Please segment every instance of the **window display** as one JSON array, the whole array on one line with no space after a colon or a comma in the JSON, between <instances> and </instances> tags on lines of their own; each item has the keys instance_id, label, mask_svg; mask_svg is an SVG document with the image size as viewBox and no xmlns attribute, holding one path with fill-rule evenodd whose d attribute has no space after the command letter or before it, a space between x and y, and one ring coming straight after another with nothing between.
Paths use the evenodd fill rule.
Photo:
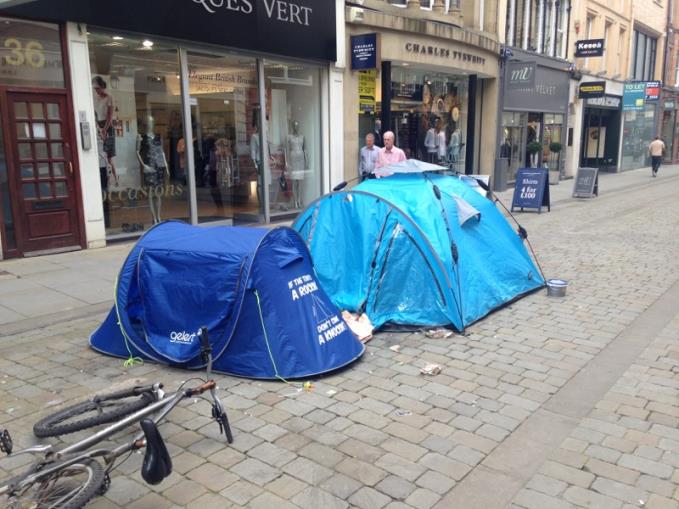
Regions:
<instances>
[{"instance_id":1,"label":"window display","mask_svg":"<svg viewBox=\"0 0 679 509\"><path fill-rule=\"evenodd\" d=\"M93 32L89 36L89 43L96 122L102 168L102 194L107 234L111 236L141 232L163 220L174 218L188 220L187 187L185 177L182 173L179 155L174 149L182 135L177 53L176 49L156 42Z\"/></svg>"},{"instance_id":2,"label":"window display","mask_svg":"<svg viewBox=\"0 0 679 509\"><path fill-rule=\"evenodd\" d=\"M266 121L268 145L264 155L269 158L270 175L269 202L272 216L288 213L292 210L301 210L320 195L321 182L320 77L319 68L302 64L277 63L265 61L264 70L267 104L267 117Z\"/></svg>"},{"instance_id":3,"label":"window display","mask_svg":"<svg viewBox=\"0 0 679 509\"><path fill-rule=\"evenodd\" d=\"M650 156L648 150L648 146L655 136L655 104L646 104L643 111L628 111L624 112L622 163L622 170L638 169L646 166L650 166Z\"/></svg>"}]
</instances>

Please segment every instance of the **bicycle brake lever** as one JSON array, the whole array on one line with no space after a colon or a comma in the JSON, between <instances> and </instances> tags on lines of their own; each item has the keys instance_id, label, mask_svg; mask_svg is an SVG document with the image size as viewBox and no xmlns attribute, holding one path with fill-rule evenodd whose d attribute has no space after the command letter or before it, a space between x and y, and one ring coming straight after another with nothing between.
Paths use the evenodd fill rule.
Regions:
<instances>
[{"instance_id":1,"label":"bicycle brake lever","mask_svg":"<svg viewBox=\"0 0 679 509\"><path fill-rule=\"evenodd\" d=\"M233 437L226 413L223 409L219 408L217 404L213 404L212 409L212 416L217 422L219 426L220 434L223 432L225 435L229 444L233 443Z\"/></svg>"},{"instance_id":2,"label":"bicycle brake lever","mask_svg":"<svg viewBox=\"0 0 679 509\"><path fill-rule=\"evenodd\" d=\"M7 454L7 455L11 455L13 448L13 441L7 429L4 429L0 435L0 451Z\"/></svg>"}]
</instances>

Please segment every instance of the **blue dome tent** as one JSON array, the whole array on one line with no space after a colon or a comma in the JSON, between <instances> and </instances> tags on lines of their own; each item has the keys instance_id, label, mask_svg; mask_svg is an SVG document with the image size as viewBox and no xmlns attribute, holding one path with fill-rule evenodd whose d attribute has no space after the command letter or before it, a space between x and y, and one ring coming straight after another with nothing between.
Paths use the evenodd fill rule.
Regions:
<instances>
[{"instance_id":1,"label":"blue dome tent","mask_svg":"<svg viewBox=\"0 0 679 509\"><path fill-rule=\"evenodd\" d=\"M519 237L493 203L457 177L408 170L382 179L367 180L350 190L331 193L314 202L298 217L293 226L305 240L312 255L320 283L337 306L352 311L365 312L376 327L386 324L429 326L450 326L461 330L501 306L544 285L544 280Z\"/></svg>"},{"instance_id":2,"label":"blue dome tent","mask_svg":"<svg viewBox=\"0 0 679 509\"><path fill-rule=\"evenodd\" d=\"M299 235L290 228L195 227L179 222L165 222L149 230L132 249L123 265L116 284L114 307L103 324L90 336L90 346L103 353L124 358L135 357L184 368L199 369L205 366L200 357L200 343L196 332L207 325L214 356L214 371L253 378L297 378L316 375L345 366L362 355L364 347L356 338L317 282L309 253Z\"/></svg>"}]
</instances>

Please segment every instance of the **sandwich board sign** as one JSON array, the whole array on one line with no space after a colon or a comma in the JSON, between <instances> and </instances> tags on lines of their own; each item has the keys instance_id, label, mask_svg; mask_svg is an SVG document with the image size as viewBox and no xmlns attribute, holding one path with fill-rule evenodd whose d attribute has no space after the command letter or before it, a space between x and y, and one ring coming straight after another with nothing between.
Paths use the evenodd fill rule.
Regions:
<instances>
[{"instance_id":1,"label":"sandwich board sign","mask_svg":"<svg viewBox=\"0 0 679 509\"><path fill-rule=\"evenodd\" d=\"M525 208L536 209L540 214L542 207L547 207L548 211L551 211L548 172L547 168L520 168L517 172L514 192L511 210L513 212L515 208L519 208L522 212Z\"/></svg>"},{"instance_id":2,"label":"sandwich board sign","mask_svg":"<svg viewBox=\"0 0 679 509\"><path fill-rule=\"evenodd\" d=\"M573 197L590 198L594 196L598 196L598 168L589 168L583 167L578 169L573 192Z\"/></svg>"}]
</instances>

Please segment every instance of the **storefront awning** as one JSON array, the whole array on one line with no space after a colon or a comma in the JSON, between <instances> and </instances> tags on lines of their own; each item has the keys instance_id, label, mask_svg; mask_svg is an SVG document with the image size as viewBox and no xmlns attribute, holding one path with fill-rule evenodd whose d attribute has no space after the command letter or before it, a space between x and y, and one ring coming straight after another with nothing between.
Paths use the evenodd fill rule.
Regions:
<instances>
[{"instance_id":1,"label":"storefront awning","mask_svg":"<svg viewBox=\"0 0 679 509\"><path fill-rule=\"evenodd\" d=\"M335 0L232 0L228 2L221 0L135 0L96 1L87 0L0 0L0 16L14 16L42 21L59 22L71 21L95 25L106 28L204 43L297 58L331 61L336 60Z\"/></svg>"}]
</instances>

